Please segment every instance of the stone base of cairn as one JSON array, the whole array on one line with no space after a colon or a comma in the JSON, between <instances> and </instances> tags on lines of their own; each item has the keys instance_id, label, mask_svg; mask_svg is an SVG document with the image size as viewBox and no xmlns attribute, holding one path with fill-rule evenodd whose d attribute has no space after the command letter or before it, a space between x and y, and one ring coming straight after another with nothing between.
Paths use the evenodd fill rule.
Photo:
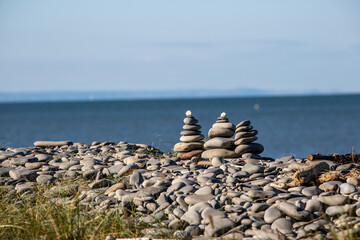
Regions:
<instances>
[{"instance_id":1,"label":"stone base of cairn","mask_svg":"<svg viewBox=\"0 0 360 240\"><path fill-rule=\"evenodd\" d=\"M258 131L253 129L249 120L244 120L237 125L235 131L236 133L234 138L235 140L234 144L236 145L235 151L238 155L243 157L244 155L255 154L257 155L262 153L264 150L264 146L258 143L253 143L258 139L256 136L258 133Z\"/></svg>"},{"instance_id":2,"label":"stone base of cairn","mask_svg":"<svg viewBox=\"0 0 360 240\"><path fill-rule=\"evenodd\" d=\"M180 141L182 141L174 145L174 151L177 152L177 156L181 158L182 159L190 159L193 157L200 157L200 156L204 150L203 149L203 141L204 137L201 133L200 128L201 130L201 126L196 124L198 121L192 115L191 111L189 109L186 113L186 117L184 120L185 125L183 127L183 131L181 131L180 135L181 133Z\"/></svg>"},{"instance_id":3,"label":"stone base of cairn","mask_svg":"<svg viewBox=\"0 0 360 240\"><path fill-rule=\"evenodd\" d=\"M231 137L234 135L235 127L232 123L231 124L226 116L226 113L222 113L216 122L209 131L208 135L210 140L209 140L203 145L206 149L201 156L203 158L212 158L216 157L229 158L233 158L238 157L234 150L235 148L234 141Z\"/></svg>"}]
</instances>

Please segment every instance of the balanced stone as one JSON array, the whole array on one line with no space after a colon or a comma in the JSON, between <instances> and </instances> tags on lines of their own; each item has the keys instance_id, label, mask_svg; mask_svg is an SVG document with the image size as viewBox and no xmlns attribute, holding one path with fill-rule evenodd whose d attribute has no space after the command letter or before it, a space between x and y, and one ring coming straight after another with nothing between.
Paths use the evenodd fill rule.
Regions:
<instances>
[{"instance_id":1,"label":"balanced stone","mask_svg":"<svg viewBox=\"0 0 360 240\"><path fill-rule=\"evenodd\" d=\"M203 152L202 157L205 158L212 158L216 157L229 158L234 158L238 157L234 150L235 149L234 140L231 138L234 134L235 127L234 124L230 123L227 117L226 118L226 113L222 113L216 122L212 126L208 133L208 136L210 140L205 143L204 146L207 150Z\"/></svg>"},{"instance_id":2,"label":"balanced stone","mask_svg":"<svg viewBox=\"0 0 360 240\"><path fill-rule=\"evenodd\" d=\"M200 157L200 156L203 151L203 142L204 136L202 135L200 130L201 126L196 124L199 121L192 116L192 113L189 109L186 113L186 117L184 120L185 125L183 127L184 131L181 131L180 135L181 133L180 141L182 141L174 145L174 151L177 152L179 158L184 159L190 159L193 157Z\"/></svg>"},{"instance_id":3,"label":"balanced stone","mask_svg":"<svg viewBox=\"0 0 360 240\"><path fill-rule=\"evenodd\" d=\"M252 126L250 121L248 120L244 120L237 125L236 128L235 132L236 132L234 139L235 139L234 144L238 147L234 148L237 155L245 157L245 154L254 154L258 155L264 151L264 147L260 144L258 143L254 143L258 138L255 136L259 133L258 132L257 130L253 130L253 126Z\"/></svg>"}]
</instances>

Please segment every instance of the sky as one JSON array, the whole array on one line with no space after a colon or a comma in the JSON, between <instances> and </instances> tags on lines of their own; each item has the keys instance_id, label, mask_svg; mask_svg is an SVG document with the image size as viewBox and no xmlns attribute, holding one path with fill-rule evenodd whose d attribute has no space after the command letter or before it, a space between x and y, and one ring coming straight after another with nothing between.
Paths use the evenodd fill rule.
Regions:
<instances>
[{"instance_id":1,"label":"sky","mask_svg":"<svg viewBox=\"0 0 360 240\"><path fill-rule=\"evenodd\" d=\"M93 91L144 91L203 89L223 90L247 88L254 88L269 91L310 92L314 91L329 92L360 93L360 1L307 0L303 1L252 1L213 1L209 0L185 1L127 1L117 0L95 1L89 0L63 1L26 1L0 0L0 92Z\"/></svg>"}]
</instances>

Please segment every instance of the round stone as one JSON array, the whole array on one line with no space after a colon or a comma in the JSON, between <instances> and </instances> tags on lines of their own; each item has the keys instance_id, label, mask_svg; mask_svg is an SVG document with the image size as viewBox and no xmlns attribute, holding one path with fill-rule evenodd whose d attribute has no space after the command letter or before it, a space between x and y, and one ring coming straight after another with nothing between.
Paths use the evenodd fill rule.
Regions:
<instances>
[{"instance_id":1,"label":"round stone","mask_svg":"<svg viewBox=\"0 0 360 240\"><path fill-rule=\"evenodd\" d=\"M271 207L266 210L265 209L264 217L264 221L267 223L271 224L276 220L280 218L281 218L282 215L280 211L277 209L273 207Z\"/></svg>"},{"instance_id":2,"label":"round stone","mask_svg":"<svg viewBox=\"0 0 360 240\"><path fill-rule=\"evenodd\" d=\"M263 152L264 151L264 147L261 144L257 143L249 143L247 144L243 144L236 147L235 152L239 155L241 155L245 153L250 153L259 154Z\"/></svg>"},{"instance_id":3,"label":"round stone","mask_svg":"<svg viewBox=\"0 0 360 240\"><path fill-rule=\"evenodd\" d=\"M229 149L233 149L234 147L233 139L230 138L216 137L207 141L204 145L205 148L210 149L220 148Z\"/></svg>"},{"instance_id":4,"label":"round stone","mask_svg":"<svg viewBox=\"0 0 360 240\"><path fill-rule=\"evenodd\" d=\"M340 186L340 193L343 194L347 195L353 193L357 191L356 187L354 185L347 183L342 183Z\"/></svg>"},{"instance_id":5,"label":"round stone","mask_svg":"<svg viewBox=\"0 0 360 240\"><path fill-rule=\"evenodd\" d=\"M215 157L211 159L211 162L214 167L219 167L224 164L224 160L220 157Z\"/></svg>"},{"instance_id":6,"label":"round stone","mask_svg":"<svg viewBox=\"0 0 360 240\"><path fill-rule=\"evenodd\" d=\"M196 142L200 141L204 139L204 136L200 134L201 135L196 135L184 136L180 137L180 141L183 142Z\"/></svg>"},{"instance_id":7,"label":"round stone","mask_svg":"<svg viewBox=\"0 0 360 240\"><path fill-rule=\"evenodd\" d=\"M252 163L248 163L243 166L242 171L245 171L249 173L250 174L260 173L264 172L265 168L264 166L257 164Z\"/></svg>"}]
</instances>

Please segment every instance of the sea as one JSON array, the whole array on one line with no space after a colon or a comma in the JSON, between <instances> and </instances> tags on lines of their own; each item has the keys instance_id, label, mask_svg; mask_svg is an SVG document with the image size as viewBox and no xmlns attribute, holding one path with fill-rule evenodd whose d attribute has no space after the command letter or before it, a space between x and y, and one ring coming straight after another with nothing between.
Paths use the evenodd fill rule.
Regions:
<instances>
[{"instance_id":1,"label":"sea","mask_svg":"<svg viewBox=\"0 0 360 240\"><path fill-rule=\"evenodd\" d=\"M165 152L170 152L179 139L186 111L191 110L201 126L202 133L207 137L208 131L222 112L226 112L230 122L236 124L243 120L250 120L253 126L258 132L258 142L264 145L265 151L260 155L275 158L291 155L301 158L316 153L327 154L338 153L343 154L360 152L360 95L352 95L273 97L223 98L140 100L95 101L20 103L0 103L0 147L28 147L38 140L68 140L90 144L94 141L104 141L138 143L149 144Z\"/></svg>"}]
</instances>

